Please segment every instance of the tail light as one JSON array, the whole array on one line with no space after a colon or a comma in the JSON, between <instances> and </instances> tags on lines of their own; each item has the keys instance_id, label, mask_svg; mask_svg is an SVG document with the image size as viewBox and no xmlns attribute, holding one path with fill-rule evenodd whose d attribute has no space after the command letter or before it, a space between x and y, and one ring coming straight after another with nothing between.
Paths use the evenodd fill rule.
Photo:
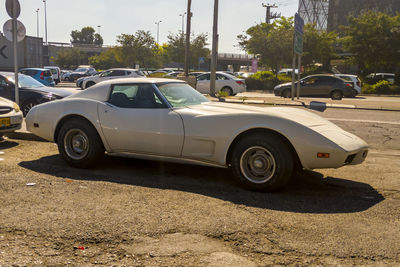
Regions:
<instances>
[{"instance_id":1,"label":"tail light","mask_svg":"<svg viewBox=\"0 0 400 267\"><path fill-rule=\"evenodd\" d=\"M41 80L44 80L44 72L41 72L40 77Z\"/></svg>"},{"instance_id":2,"label":"tail light","mask_svg":"<svg viewBox=\"0 0 400 267\"><path fill-rule=\"evenodd\" d=\"M349 87L354 87L353 84L349 83L344 84Z\"/></svg>"},{"instance_id":3,"label":"tail light","mask_svg":"<svg viewBox=\"0 0 400 267\"><path fill-rule=\"evenodd\" d=\"M245 83L242 81L236 81L236 83L240 85L244 85Z\"/></svg>"}]
</instances>

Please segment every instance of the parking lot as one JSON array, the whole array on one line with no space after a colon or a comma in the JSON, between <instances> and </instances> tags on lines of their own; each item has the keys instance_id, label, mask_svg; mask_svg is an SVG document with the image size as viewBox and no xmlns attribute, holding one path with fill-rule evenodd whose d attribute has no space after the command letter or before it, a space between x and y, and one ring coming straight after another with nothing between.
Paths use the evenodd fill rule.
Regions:
<instances>
[{"instance_id":1,"label":"parking lot","mask_svg":"<svg viewBox=\"0 0 400 267\"><path fill-rule=\"evenodd\" d=\"M55 144L11 138L0 144L0 184L2 208L0 212L0 261L4 266L47 265L146 265L225 266L302 265L395 265L399 263L400 226L400 117L398 112L330 109L320 114L367 141L371 149L365 164L338 169L318 170L296 174L288 188L278 193L256 193L241 189L233 180L229 170L206 167L107 157L95 169L83 170L71 168L60 158Z\"/></svg>"}]
</instances>

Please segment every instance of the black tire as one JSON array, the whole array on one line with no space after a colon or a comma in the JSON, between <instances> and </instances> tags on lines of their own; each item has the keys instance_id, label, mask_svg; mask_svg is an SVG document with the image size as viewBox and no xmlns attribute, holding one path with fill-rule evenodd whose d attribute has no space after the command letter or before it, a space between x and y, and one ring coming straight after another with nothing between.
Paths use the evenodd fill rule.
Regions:
<instances>
[{"instance_id":1,"label":"black tire","mask_svg":"<svg viewBox=\"0 0 400 267\"><path fill-rule=\"evenodd\" d=\"M85 88L86 89L96 84L95 82L90 81L86 83Z\"/></svg>"},{"instance_id":2,"label":"black tire","mask_svg":"<svg viewBox=\"0 0 400 267\"><path fill-rule=\"evenodd\" d=\"M294 167L294 158L289 147L282 139L279 135L271 133L256 133L245 137L234 147L232 155L231 166L232 171L238 182L244 187L251 190L268 192L278 190L284 187L291 179Z\"/></svg>"},{"instance_id":3,"label":"black tire","mask_svg":"<svg viewBox=\"0 0 400 267\"><path fill-rule=\"evenodd\" d=\"M224 87L219 91L224 92L225 92L229 95L227 96L233 96L233 92L232 88L231 88L227 86L225 87Z\"/></svg>"},{"instance_id":4,"label":"black tire","mask_svg":"<svg viewBox=\"0 0 400 267\"><path fill-rule=\"evenodd\" d=\"M30 99L26 101L21 105L21 109L24 117L26 117L31 108L37 105L38 103L37 101L33 99Z\"/></svg>"},{"instance_id":5,"label":"black tire","mask_svg":"<svg viewBox=\"0 0 400 267\"><path fill-rule=\"evenodd\" d=\"M291 98L291 90L287 89L285 89L282 93L282 97L287 98Z\"/></svg>"},{"instance_id":6,"label":"black tire","mask_svg":"<svg viewBox=\"0 0 400 267\"><path fill-rule=\"evenodd\" d=\"M331 92L331 99L334 100L342 100L343 98L343 92L339 90L335 90Z\"/></svg>"},{"instance_id":7,"label":"black tire","mask_svg":"<svg viewBox=\"0 0 400 267\"><path fill-rule=\"evenodd\" d=\"M68 164L74 167L83 168L91 167L98 163L104 155L105 149L96 129L88 122L82 119L71 119L63 124L59 132L57 139L58 148L61 155Z\"/></svg>"}]
</instances>

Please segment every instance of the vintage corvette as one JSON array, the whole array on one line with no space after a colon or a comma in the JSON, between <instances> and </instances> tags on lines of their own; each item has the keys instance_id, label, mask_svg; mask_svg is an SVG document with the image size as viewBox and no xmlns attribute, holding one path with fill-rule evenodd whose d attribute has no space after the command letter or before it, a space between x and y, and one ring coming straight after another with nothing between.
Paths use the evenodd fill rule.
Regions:
<instances>
[{"instance_id":1,"label":"vintage corvette","mask_svg":"<svg viewBox=\"0 0 400 267\"><path fill-rule=\"evenodd\" d=\"M368 145L362 140L315 114L306 110L282 107L255 107L246 105L212 102L182 81L166 79L131 78L103 82L89 89L66 98L34 107L28 114L26 121L28 130L43 138L57 143L61 156L72 166L84 168L92 166L106 153L110 155L174 161L230 168L237 179L243 186L253 190L270 191L279 189L286 185L295 169L306 169L335 168L363 163L368 153Z\"/></svg>"}]
</instances>

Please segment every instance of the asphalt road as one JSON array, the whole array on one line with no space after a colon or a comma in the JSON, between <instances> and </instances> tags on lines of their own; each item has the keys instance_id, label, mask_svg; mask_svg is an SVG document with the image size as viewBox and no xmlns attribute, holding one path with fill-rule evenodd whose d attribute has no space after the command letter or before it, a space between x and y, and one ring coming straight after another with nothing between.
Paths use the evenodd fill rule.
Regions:
<instances>
[{"instance_id":1,"label":"asphalt road","mask_svg":"<svg viewBox=\"0 0 400 267\"><path fill-rule=\"evenodd\" d=\"M364 164L337 169L317 170L296 175L290 185L282 192L270 194L249 192L238 187L227 170L203 167L107 157L94 169L81 170L68 167L59 157L56 144L10 139L0 144L0 265L5 266L49 266L132 265L195 266L335 265L396 266L400 261L400 112L388 112L329 109L320 115L332 120L343 128L361 137L371 145L371 152Z\"/></svg>"}]
</instances>

